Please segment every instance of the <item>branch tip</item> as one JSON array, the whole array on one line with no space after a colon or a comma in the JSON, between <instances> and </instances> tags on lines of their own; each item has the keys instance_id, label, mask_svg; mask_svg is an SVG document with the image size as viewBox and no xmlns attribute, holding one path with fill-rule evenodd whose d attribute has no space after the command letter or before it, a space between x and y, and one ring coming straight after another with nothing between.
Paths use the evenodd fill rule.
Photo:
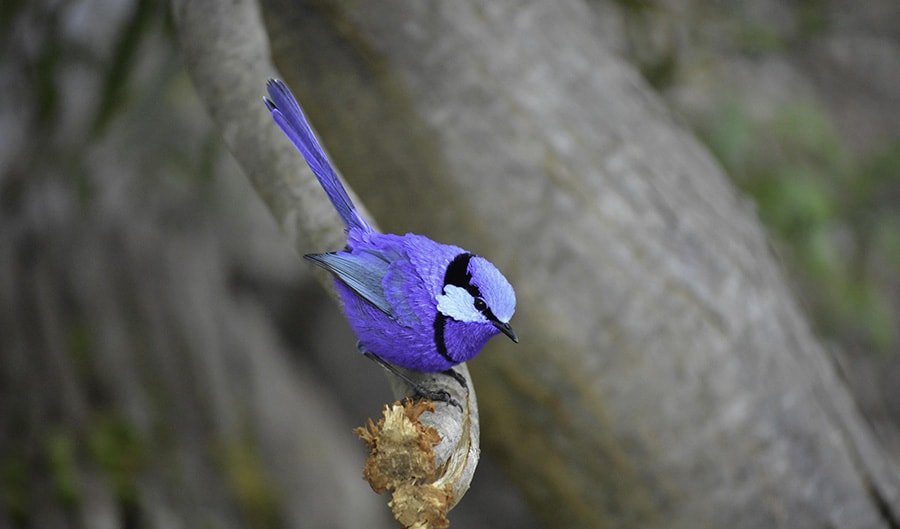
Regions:
<instances>
[{"instance_id":1,"label":"branch tip","mask_svg":"<svg viewBox=\"0 0 900 529\"><path fill-rule=\"evenodd\" d=\"M363 473L364 478L377 493L392 491L392 498L389 504L396 518L404 527L444 529L450 525L446 515L453 504L453 493L450 486L437 486L433 484L439 475L433 448L442 440L436 429L420 422L421 414L435 411L434 403L427 401L414 401L407 399L384 408L382 418L376 423L370 419L365 427L359 427L354 431L369 447L369 455Z\"/></svg>"}]
</instances>

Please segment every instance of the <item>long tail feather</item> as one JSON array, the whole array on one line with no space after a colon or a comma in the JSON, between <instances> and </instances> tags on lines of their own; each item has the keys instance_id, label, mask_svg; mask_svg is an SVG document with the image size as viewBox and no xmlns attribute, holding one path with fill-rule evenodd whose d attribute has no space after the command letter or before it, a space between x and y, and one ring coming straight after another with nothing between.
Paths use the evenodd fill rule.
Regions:
<instances>
[{"instance_id":1,"label":"long tail feather","mask_svg":"<svg viewBox=\"0 0 900 529\"><path fill-rule=\"evenodd\" d=\"M318 141L293 94L282 80L270 79L267 84L268 97L264 101L274 120L298 149L315 175L342 219L347 229L358 228L368 232L373 230L361 216L337 176L327 156Z\"/></svg>"}]
</instances>

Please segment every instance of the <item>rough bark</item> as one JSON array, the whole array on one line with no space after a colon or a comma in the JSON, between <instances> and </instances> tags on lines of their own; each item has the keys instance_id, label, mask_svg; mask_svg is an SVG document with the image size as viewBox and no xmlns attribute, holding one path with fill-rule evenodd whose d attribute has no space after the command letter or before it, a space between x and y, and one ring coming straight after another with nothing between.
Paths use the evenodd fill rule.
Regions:
<instances>
[{"instance_id":1,"label":"rough bark","mask_svg":"<svg viewBox=\"0 0 900 529\"><path fill-rule=\"evenodd\" d=\"M835 248L841 262L833 270L863 269L864 288L880 293L866 306L852 308L853 317L835 314L854 299L846 290L835 296L834 284L854 275L845 271L822 279L802 257L802 242L795 237L780 245L779 236L790 238L782 223L774 239L800 297L823 340L837 342L829 349L862 412L896 463L900 464L900 392L896 391L900 368L900 338L873 340L877 326L896 327L900 319L900 279L888 245L876 239L885 218L896 218L900 178L886 176L880 188L870 189L872 161L900 148L900 32L900 3L890 0L873 0L860 5L828 0L815 5L765 0L749 3L725 3L652 1L641 5L595 0L588 3L605 19L603 37L608 46L635 64L663 95L669 107L717 146L726 163L737 167L738 174L728 175L735 181L758 189L763 178L790 182L789 167L808 167L815 182L833 193L831 215L822 221L828 246ZM819 120L785 134L785 119L800 107ZM723 148L724 123L735 124L735 110L738 116L737 149ZM817 135L801 147L796 146L797 134ZM808 162L818 155L819 165Z\"/></svg>"},{"instance_id":2,"label":"rough bark","mask_svg":"<svg viewBox=\"0 0 900 529\"><path fill-rule=\"evenodd\" d=\"M256 2L247 0L225 4L218 1L174 0L172 6L189 72L202 99L222 131L225 141L284 231L292 237L300 254L342 247L345 242L343 226L301 156L274 124L260 103L266 79L276 76L269 57L268 41ZM437 431L441 442L433 448L437 466L442 471L435 479L435 486L450 488L451 508L464 496L474 475L479 455L478 409L473 383L464 363L454 369L468 380L466 389L450 377L407 371L405 376L427 390L447 392L454 404L436 401L436 410L422 415L421 422ZM413 395L413 387L397 377L389 376L397 398ZM333 283L328 274L319 274L323 282L330 291ZM357 198L353 201L365 213L363 203Z\"/></svg>"},{"instance_id":3,"label":"rough bark","mask_svg":"<svg viewBox=\"0 0 900 529\"><path fill-rule=\"evenodd\" d=\"M750 205L735 193L711 158L672 118L634 70L608 53L597 34L604 24L581 2L395 3L265 2L277 63L298 93L341 169L387 229L417 231L487 253L508 273L520 296L516 327L522 329L522 344L493 344L475 363L488 444L552 526L691 527L701 524L732 527L896 527L900 505L896 471L880 451L787 289Z\"/></svg>"}]
</instances>

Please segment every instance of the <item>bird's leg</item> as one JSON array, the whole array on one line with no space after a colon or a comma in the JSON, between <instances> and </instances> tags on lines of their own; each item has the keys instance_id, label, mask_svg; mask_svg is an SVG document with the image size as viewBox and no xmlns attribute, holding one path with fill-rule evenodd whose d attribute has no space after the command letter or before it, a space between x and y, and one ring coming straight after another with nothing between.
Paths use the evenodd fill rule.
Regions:
<instances>
[{"instance_id":1,"label":"bird's leg","mask_svg":"<svg viewBox=\"0 0 900 529\"><path fill-rule=\"evenodd\" d=\"M452 368L450 368L440 373L449 376L453 378L461 385L463 389L468 390L467 382L465 378L460 373L456 371Z\"/></svg>"},{"instance_id":2,"label":"bird's leg","mask_svg":"<svg viewBox=\"0 0 900 529\"><path fill-rule=\"evenodd\" d=\"M462 406L454 399L450 395L447 391L441 390L436 391L425 388L413 380L394 366L377 355L365 350L360 344L356 344L358 348L363 355L372 360L378 364L387 371L403 380L413 388L416 396L430 400L435 401L445 402L458 408L462 411Z\"/></svg>"}]
</instances>

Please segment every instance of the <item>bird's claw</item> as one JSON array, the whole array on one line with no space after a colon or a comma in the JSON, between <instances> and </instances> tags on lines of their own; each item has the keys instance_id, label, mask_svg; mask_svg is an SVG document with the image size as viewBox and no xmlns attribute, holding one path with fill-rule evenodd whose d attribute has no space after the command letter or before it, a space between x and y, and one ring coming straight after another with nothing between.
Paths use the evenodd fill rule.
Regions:
<instances>
[{"instance_id":1,"label":"bird's claw","mask_svg":"<svg viewBox=\"0 0 900 529\"><path fill-rule=\"evenodd\" d=\"M416 384L414 398L428 400L435 402L444 402L457 408L462 412L463 408L459 402L455 399L445 390L428 390Z\"/></svg>"},{"instance_id":2,"label":"bird's claw","mask_svg":"<svg viewBox=\"0 0 900 529\"><path fill-rule=\"evenodd\" d=\"M458 382L463 389L468 390L468 385L465 377L455 370L451 368L440 373L451 377Z\"/></svg>"},{"instance_id":3,"label":"bird's claw","mask_svg":"<svg viewBox=\"0 0 900 529\"><path fill-rule=\"evenodd\" d=\"M462 412L464 411L462 406L445 390L431 390L427 389L415 381L391 364L387 362L374 353L369 352L358 342L357 347L366 357L372 360L389 372L407 383L414 390L414 398L439 402L443 402L456 407ZM458 373L451 369L446 373L459 381L463 388L468 389L464 378Z\"/></svg>"}]
</instances>

